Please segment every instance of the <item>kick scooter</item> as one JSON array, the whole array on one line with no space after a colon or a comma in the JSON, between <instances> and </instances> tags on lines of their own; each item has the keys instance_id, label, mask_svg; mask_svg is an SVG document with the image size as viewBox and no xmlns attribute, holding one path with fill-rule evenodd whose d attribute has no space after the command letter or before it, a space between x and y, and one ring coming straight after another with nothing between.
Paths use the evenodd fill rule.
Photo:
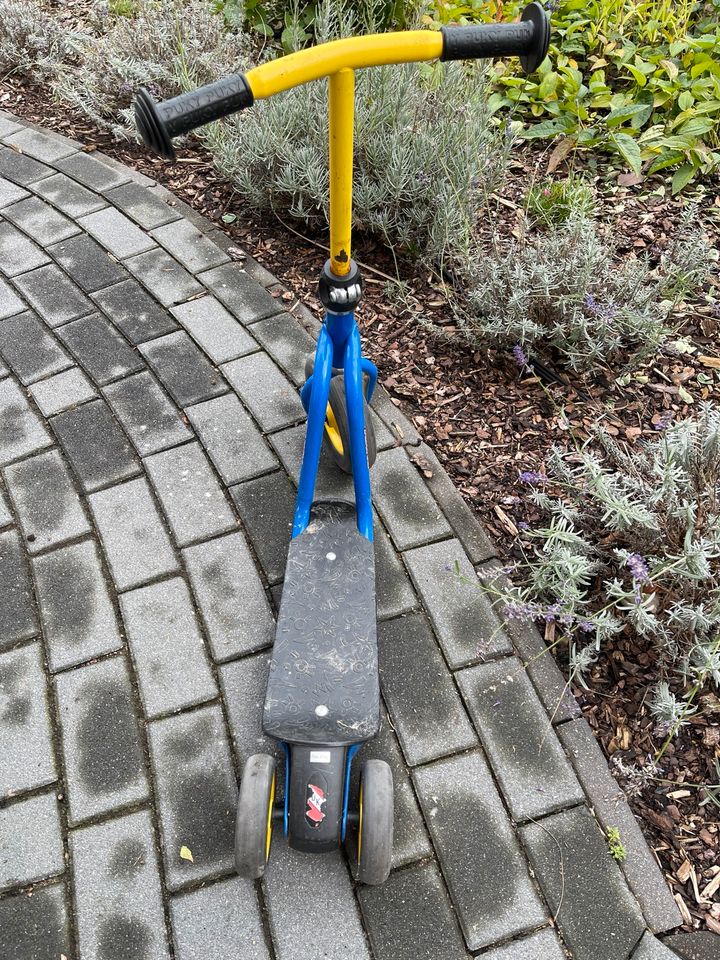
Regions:
<instances>
[{"instance_id":1,"label":"kick scooter","mask_svg":"<svg viewBox=\"0 0 720 960\"><path fill-rule=\"evenodd\" d=\"M143 141L167 160L176 157L171 138L248 107L256 101L320 78L329 77L330 193L330 256L321 273L319 291L325 314L314 357L308 363L301 398L308 417L293 527L262 720L263 731L284 745L284 801L276 805L276 759L263 753L249 758L242 773L236 821L236 864L239 875L259 879L269 858L273 822L280 822L291 847L308 852L329 852L343 843L349 822L357 827L358 880L368 884L381 884L390 872L393 834L393 787L391 769L383 760L369 759L362 767L357 805L350 805L350 764L363 743L376 736L380 725L372 507L369 470L375 458L375 442L368 407L377 379L377 368L363 356L355 314L364 289L360 272L351 255L354 71L359 68L411 62L519 55L524 72L533 73L547 54L550 30L547 15L539 3L528 4L519 23L469 26L391 33L338 40L303 50L158 104L141 88L136 101L136 122ZM313 500L323 441L340 468L354 476L355 505L339 500Z\"/></svg>"}]
</instances>

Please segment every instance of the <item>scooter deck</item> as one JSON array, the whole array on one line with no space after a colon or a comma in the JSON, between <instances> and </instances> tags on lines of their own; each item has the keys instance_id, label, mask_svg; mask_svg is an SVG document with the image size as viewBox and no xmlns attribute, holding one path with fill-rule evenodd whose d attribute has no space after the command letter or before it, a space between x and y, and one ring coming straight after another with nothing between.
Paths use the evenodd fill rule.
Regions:
<instances>
[{"instance_id":1,"label":"scooter deck","mask_svg":"<svg viewBox=\"0 0 720 960\"><path fill-rule=\"evenodd\" d=\"M315 502L307 529L291 541L264 708L263 732L287 743L337 745L358 743L373 737L379 729L379 692L376 627L376 606L373 544L358 532L354 506L341 501Z\"/></svg>"}]
</instances>

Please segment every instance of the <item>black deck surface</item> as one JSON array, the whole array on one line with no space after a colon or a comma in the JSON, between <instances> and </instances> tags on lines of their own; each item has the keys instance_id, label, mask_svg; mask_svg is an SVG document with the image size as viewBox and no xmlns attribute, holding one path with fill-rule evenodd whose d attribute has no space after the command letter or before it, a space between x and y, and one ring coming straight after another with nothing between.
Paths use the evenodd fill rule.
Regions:
<instances>
[{"instance_id":1,"label":"black deck surface","mask_svg":"<svg viewBox=\"0 0 720 960\"><path fill-rule=\"evenodd\" d=\"M357 530L354 506L341 502L315 503L308 528L291 542L265 703L263 729L268 734L286 742L336 744L356 743L373 737L379 728L379 690L377 660L374 548Z\"/></svg>"}]
</instances>

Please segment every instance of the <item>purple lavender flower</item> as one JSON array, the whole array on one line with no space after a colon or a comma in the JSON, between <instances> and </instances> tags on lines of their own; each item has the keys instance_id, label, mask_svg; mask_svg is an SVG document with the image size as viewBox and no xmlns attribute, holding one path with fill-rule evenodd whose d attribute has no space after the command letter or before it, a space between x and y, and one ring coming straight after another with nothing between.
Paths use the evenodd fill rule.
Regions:
<instances>
[{"instance_id":1,"label":"purple lavender flower","mask_svg":"<svg viewBox=\"0 0 720 960\"><path fill-rule=\"evenodd\" d=\"M628 555L626 562L627 567L629 568L634 580L638 584L643 584L649 582L650 577L647 563L643 557L637 553L633 553Z\"/></svg>"},{"instance_id":2,"label":"purple lavender flower","mask_svg":"<svg viewBox=\"0 0 720 960\"><path fill-rule=\"evenodd\" d=\"M521 471L518 475L521 482L531 485L542 483L548 480L546 476L536 471Z\"/></svg>"},{"instance_id":3,"label":"purple lavender flower","mask_svg":"<svg viewBox=\"0 0 720 960\"><path fill-rule=\"evenodd\" d=\"M584 620L579 622L579 626L580 630L586 633L593 632L594 628L593 624L590 621Z\"/></svg>"},{"instance_id":4,"label":"purple lavender flower","mask_svg":"<svg viewBox=\"0 0 720 960\"><path fill-rule=\"evenodd\" d=\"M611 322L614 318L617 312L617 306L612 302L606 305L601 304L594 298L592 294L588 293L585 298L585 305L591 314L607 323Z\"/></svg>"},{"instance_id":5,"label":"purple lavender flower","mask_svg":"<svg viewBox=\"0 0 720 960\"><path fill-rule=\"evenodd\" d=\"M518 527L523 530L529 530L530 528L530 524L526 521L521 521L518 523Z\"/></svg>"},{"instance_id":6,"label":"purple lavender flower","mask_svg":"<svg viewBox=\"0 0 720 960\"><path fill-rule=\"evenodd\" d=\"M522 370L529 366L529 362L528 358L520 344L517 344L513 349L513 355L518 365Z\"/></svg>"},{"instance_id":7,"label":"purple lavender flower","mask_svg":"<svg viewBox=\"0 0 720 960\"><path fill-rule=\"evenodd\" d=\"M548 606L543 614L543 619L548 623L552 623L556 621L557 616L560 612L561 608L560 602L556 602Z\"/></svg>"},{"instance_id":8,"label":"purple lavender flower","mask_svg":"<svg viewBox=\"0 0 720 960\"><path fill-rule=\"evenodd\" d=\"M524 620L533 619L536 615L537 611L535 605L516 601L508 601L503 606L503 612L506 618L510 620Z\"/></svg>"},{"instance_id":9,"label":"purple lavender flower","mask_svg":"<svg viewBox=\"0 0 720 960\"><path fill-rule=\"evenodd\" d=\"M672 422L673 416L672 411L667 410L662 416L658 422L654 426L655 431L662 431L668 428Z\"/></svg>"}]
</instances>

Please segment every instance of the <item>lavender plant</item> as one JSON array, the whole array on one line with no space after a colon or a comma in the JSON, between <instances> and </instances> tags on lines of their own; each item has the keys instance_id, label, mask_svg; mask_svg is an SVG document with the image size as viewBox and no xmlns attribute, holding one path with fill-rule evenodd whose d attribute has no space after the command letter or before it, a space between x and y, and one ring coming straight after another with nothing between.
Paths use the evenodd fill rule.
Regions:
<instances>
[{"instance_id":1,"label":"lavender plant","mask_svg":"<svg viewBox=\"0 0 720 960\"><path fill-rule=\"evenodd\" d=\"M696 709L695 694L708 683L720 688L720 408L705 403L696 418L668 426L658 438L630 451L600 432L601 454L585 451L572 457L553 450L546 474L528 472L520 477L529 487L529 499L544 512L547 522L526 534L534 548L514 570L515 587L494 580L483 587L501 604L505 616L553 623L571 645L571 670L580 681L603 647L614 635L628 630L647 641L655 655L657 681L649 705L663 731L674 734Z\"/></svg>"},{"instance_id":2,"label":"lavender plant","mask_svg":"<svg viewBox=\"0 0 720 960\"><path fill-rule=\"evenodd\" d=\"M131 107L133 96L139 86L144 85L160 98L166 98L247 67L250 54L250 43L243 34L231 28L206 0L135 0L131 16L109 16L106 4L97 4L97 30L84 39L79 63L61 68L56 84L56 94L64 102L88 116L98 126L111 129L116 136L135 137L135 128Z\"/></svg>"},{"instance_id":3,"label":"lavender plant","mask_svg":"<svg viewBox=\"0 0 720 960\"><path fill-rule=\"evenodd\" d=\"M593 220L577 210L563 222L506 245L497 244L494 251L471 249L465 302L456 306L460 330L473 347L488 340L509 346L519 343L525 352L534 349L551 349L571 368L581 370L649 356L665 341L671 329L672 315L680 299L697 289L709 272L714 254L698 224L697 210L689 207L678 225L675 238L655 269L647 257L617 261L613 244L602 239Z\"/></svg>"},{"instance_id":4,"label":"lavender plant","mask_svg":"<svg viewBox=\"0 0 720 960\"><path fill-rule=\"evenodd\" d=\"M83 36L78 32L69 30L57 21L39 0L0 0L0 71L17 73L33 80L46 79L54 76L59 64L73 57Z\"/></svg>"}]
</instances>

